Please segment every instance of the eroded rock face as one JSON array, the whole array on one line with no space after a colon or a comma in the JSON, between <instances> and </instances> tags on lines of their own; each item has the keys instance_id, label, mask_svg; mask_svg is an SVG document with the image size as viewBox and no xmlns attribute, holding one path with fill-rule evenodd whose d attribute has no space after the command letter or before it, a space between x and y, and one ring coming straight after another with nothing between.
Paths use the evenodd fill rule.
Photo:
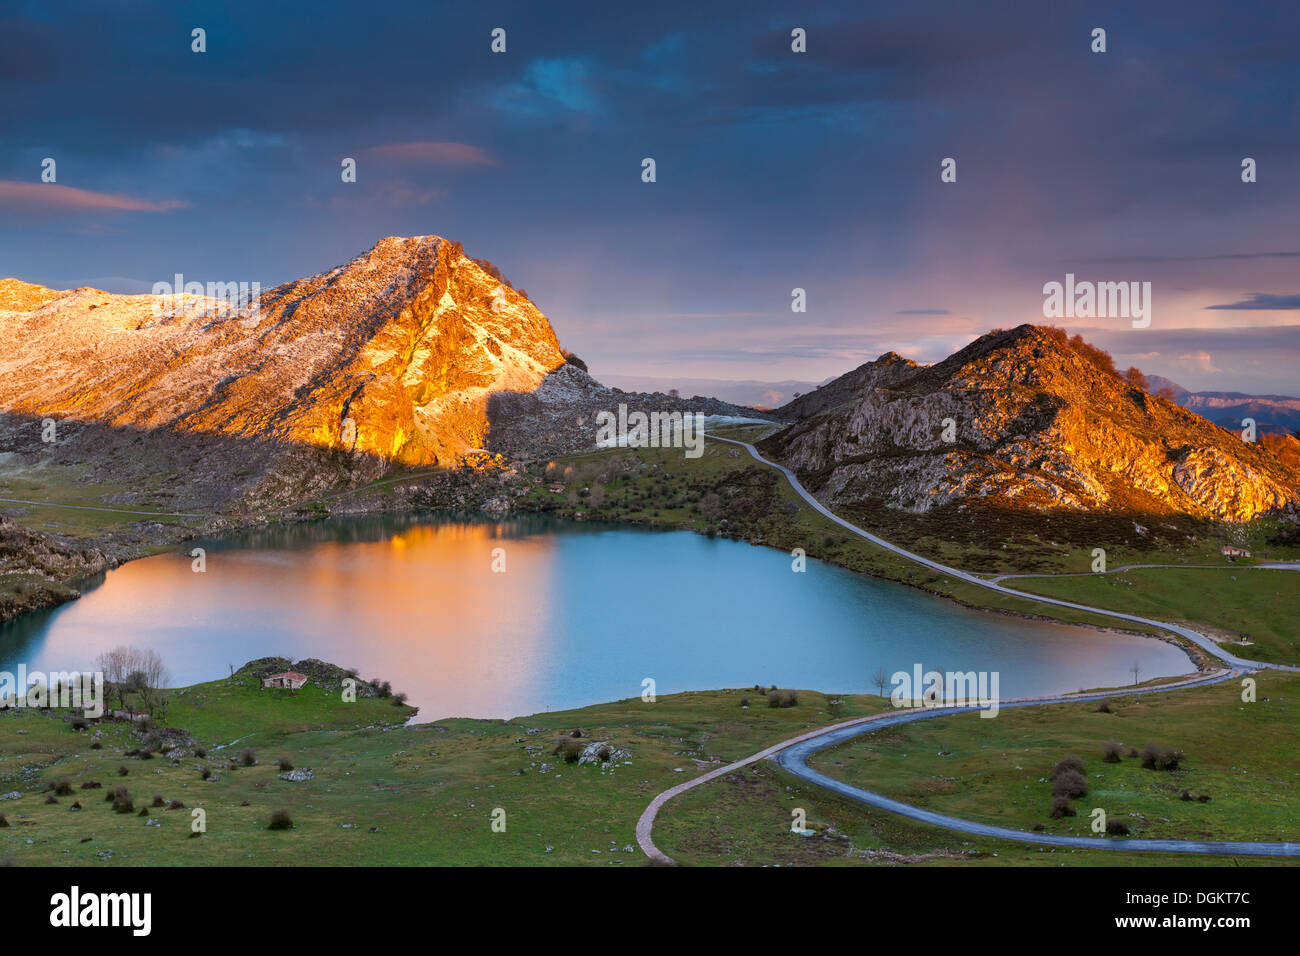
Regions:
<instances>
[{"instance_id":1,"label":"eroded rock face","mask_svg":"<svg viewBox=\"0 0 1300 956\"><path fill-rule=\"evenodd\" d=\"M211 467L213 479L263 499L314 493L298 476L320 477L322 453L333 453L337 463L322 480L325 488L353 470L377 471L394 462L414 467L447 464L485 443L488 397L499 391L530 392L566 360L550 324L528 299L490 275L454 242L426 236L382 239L372 250L339 268L268 290L252 314L223 308L217 299L182 297L160 312L156 297L114 295L87 288L58 293L10 280L0 286L0 329L7 346L0 360L0 407L10 422L54 417L89 442L87 422L111 429L118 444L124 435L212 436L222 441L192 444L192 485Z\"/></svg>"},{"instance_id":2,"label":"eroded rock face","mask_svg":"<svg viewBox=\"0 0 1300 956\"><path fill-rule=\"evenodd\" d=\"M802 420L763 443L764 450L788 462L819 497L838 505L872 501L918 513L963 498L1019 508L1111 509L1178 513L1236 521L1300 506L1300 476L1270 452L1170 402L1151 396L1104 370L1048 329L1028 326L988 334L936 366L920 367L891 353L825 386L827 396L805 395L776 413ZM945 420L955 425L955 441L944 441Z\"/></svg>"}]
</instances>

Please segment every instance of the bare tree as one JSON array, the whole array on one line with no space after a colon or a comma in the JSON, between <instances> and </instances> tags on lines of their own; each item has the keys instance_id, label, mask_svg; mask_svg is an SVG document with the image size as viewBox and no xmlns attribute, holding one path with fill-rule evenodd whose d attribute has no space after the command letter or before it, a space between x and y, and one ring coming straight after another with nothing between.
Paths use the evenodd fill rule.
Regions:
<instances>
[{"instance_id":1,"label":"bare tree","mask_svg":"<svg viewBox=\"0 0 1300 956\"><path fill-rule=\"evenodd\" d=\"M110 699L115 693L121 709L130 711L128 694L136 695L152 715L154 708L165 708L165 701L160 693L169 676L160 656L153 650L120 645L98 655L96 665L103 674L106 694Z\"/></svg>"},{"instance_id":2,"label":"bare tree","mask_svg":"<svg viewBox=\"0 0 1300 956\"><path fill-rule=\"evenodd\" d=\"M1135 659L1130 666L1130 670L1133 675L1133 682L1136 686L1137 682L1138 684L1141 665L1139 660Z\"/></svg>"},{"instance_id":3,"label":"bare tree","mask_svg":"<svg viewBox=\"0 0 1300 956\"><path fill-rule=\"evenodd\" d=\"M875 685L878 689L880 696L885 696L885 688L888 683L889 679L887 672L883 667L878 667L873 675L872 680Z\"/></svg>"}]
</instances>

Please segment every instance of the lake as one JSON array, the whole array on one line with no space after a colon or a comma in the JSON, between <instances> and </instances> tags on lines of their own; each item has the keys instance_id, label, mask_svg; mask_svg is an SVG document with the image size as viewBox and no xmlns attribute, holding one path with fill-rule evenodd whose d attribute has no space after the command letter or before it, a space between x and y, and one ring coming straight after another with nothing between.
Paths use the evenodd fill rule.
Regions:
<instances>
[{"instance_id":1,"label":"lake","mask_svg":"<svg viewBox=\"0 0 1300 956\"><path fill-rule=\"evenodd\" d=\"M872 692L875 670L997 671L1002 698L1129 684L1137 660L1141 680L1193 671L1187 656L1168 642L969 610L913 589L808 560L805 573L794 573L786 553L731 540L530 516L502 520L405 516L344 519L263 529L128 563L110 572L78 601L0 625L0 670L88 670L99 652L121 643L148 646L161 653L175 686L221 678L251 659L274 655L327 660L388 681L421 708L420 721L456 716L505 718L638 696L647 677L660 693L762 684L849 693ZM194 573L188 550L206 548L206 572ZM502 555L505 571L492 571Z\"/></svg>"}]
</instances>

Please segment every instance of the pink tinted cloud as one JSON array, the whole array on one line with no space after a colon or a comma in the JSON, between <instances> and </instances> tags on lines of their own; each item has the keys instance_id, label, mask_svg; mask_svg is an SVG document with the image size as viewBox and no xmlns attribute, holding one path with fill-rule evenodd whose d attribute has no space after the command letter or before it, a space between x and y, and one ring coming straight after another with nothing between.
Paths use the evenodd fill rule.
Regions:
<instances>
[{"instance_id":1,"label":"pink tinted cloud","mask_svg":"<svg viewBox=\"0 0 1300 956\"><path fill-rule=\"evenodd\" d=\"M96 192L52 183L40 183L4 180L0 180L0 206L23 206L62 210L166 212L187 207L188 203L176 200L155 202L125 195Z\"/></svg>"},{"instance_id":2,"label":"pink tinted cloud","mask_svg":"<svg viewBox=\"0 0 1300 956\"><path fill-rule=\"evenodd\" d=\"M365 152L377 158L401 162L472 166L499 166L498 160L485 150L477 146L453 142L426 141L383 145L370 148Z\"/></svg>"}]
</instances>

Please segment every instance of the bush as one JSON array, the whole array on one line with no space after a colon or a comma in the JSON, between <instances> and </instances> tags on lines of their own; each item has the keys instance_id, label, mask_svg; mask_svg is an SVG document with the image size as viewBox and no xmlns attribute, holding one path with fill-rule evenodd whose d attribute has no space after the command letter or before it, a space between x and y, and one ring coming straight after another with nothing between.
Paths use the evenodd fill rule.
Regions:
<instances>
[{"instance_id":1,"label":"bush","mask_svg":"<svg viewBox=\"0 0 1300 956\"><path fill-rule=\"evenodd\" d=\"M1106 831L1108 835L1115 836L1126 836L1130 834L1130 830L1128 826L1124 821L1115 819L1108 819L1106 826Z\"/></svg>"},{"instance_id":2,"label":"bush","mask_svg":"<svg viewBox=\"0 0 1300 956\"><path fill-rule=\"evenodd\" d=\"M1118 741L1110 740L1104 745L1103 752L1103 762L1115 764L1121 762L1122 745Z\"/></svg>"},{"instance_id":3,"label":"bush","mask_svg":"<svg viewBox=\"0 0 1300 956\"><path fill-rule=\"evenodd\" d=\"M288 757L283 756L278 759L278 767L280 772L288 772L293 770L294 766Z\"/></svg>"},{"instance_id":4,"label":"bush","mask_svg":"<svg viewBox=\"0 0 1300 956\"><path fill-rule=\"evenodd\" d=\"M11 826L8 822L4 813L0 813L0 828L7 828Z\"/></svg>"},{"instance_id":5,"label":"bush","mask_svg":"<svg viewBox=\"0 0 1300 956\"><path fill-rule=\"evenodd\" d=\"M1147 769L1173 771L1178 770L1180 762L1186 757L1182 752L1172 749L1161 748L1149 742L1142 751L1142 766Z\"/></svg>"},{"instance_id":6,"label":"bush","mask_svg":"<svg viewBox=\"0 0 1300 956\"><path fill-rule=\"evenodd\" d=\"M186 809L186 806L181 800L174 799L168 803L167 809L170 810Z\"/></svg>"},{"instance_id":7,"label":"bush","mask_svg":"<svg viewBox=\"0 0 1300 956\"><path fill-rule=\"evenodd\" d=\"M1076 798L1086 795L1087 791L1086 778L1079 772L1072 770L1067 770L1054 777L1053 784L1053 793L1057 796L1064 796L1070 798Z\"/></svg>"},{"instance_id":8,"label":"bush","mask_svg":"<svg viewBox=\"0 0 1300 956\"><path fill-rule=\"evenodd\" d=\"M57 804L58 802L57 798L51 793L47 797L44 804Z\"/></svg>"},{"instance_id":9,"label":"bush","mask_svg":"<svg viewBox=\"0 0 1300 956\"><path fill-rule=\"evenodd\" d=\"M61 779L54 785L54 793L59 796L70 795L74 792L71 782L65 779Z\"/></svg>"},{"instance_id":10,"label":"bush","mask_svg":"<svg viewBox=\"0 0 1300 956\"><path fill-rule=\"evenodd\" d=\"M1054 767L1050 777L1053 781L1063 774L1070 771L1080 774L1084 773L1084 763L1078 756L1070 755L1059 761Z\"/></svg>"},{"instance_id":11,"label":"bush","mask_svg":"<svg viewBox=\"0 0 1300 956\"><path fill-rule=\"evenodd\" d=\"M404 706L407 700L407 695L404 693L396 693L393 698L393 702L395 706Z\"/></svg>"},{"instance_id":12,"label":"bush","mask_svg":"<svg viewBox=\"0 0 1300 956\"><path fill-rule=\"evenodd\" d=\"M1109 700L1102 700L1096 705L1095 712L1108 714L1113 713L1110 702Z\"/></svg>"},{"instance_id":13,"label":"bush","mask_svg":"<svg viewBox=\"0 0 1300 956\"><path fill-rule=\"evenodd\" d=\"M83 717L75 717L70 720L71 728L78 731L86 730L89 726L89 721Z\"/></svg>"},{"instance_id":14,"label":"bush","mask_svg":"<svg viewBox=\"0 0 1300 956\"><path fill-rule=\"evenodd\" d=\"M121 792L114 798L112 805L113 811L119 813L129 813L134 811L133 798L122 788Z\"/></svg>"},{"instance_id":15,"label":"bush","mask_svg":"<svg viewBox=\"0 0 1300 956\"><path fill-rule=\"evenodd\" d=\"M746 697L742 697L740 701L740 707L749 707L749 699Z\"/></svg>"},{"instance_id":16,"label":"bush","mask_svg":"<svg viewBox=\"0 0 1300 956\"><path fill-rule=\"evenodd\" d=\"M92 789L97 789L102 787L101 783L97 781L87 781L81 784L81 789L85 790Z\"/></svg>"},{"instance_id":17,"label":"bush","mask_svg":"<svg viewBox=\"0 0 1300 956\"><path fill-rule=\"evenodd\" d=\"M240 760L244 766L249 767L256 765L256 760L254 752L251 748L245 748L241 754Z\"/></svg>"},{"instance_id":18,"label":"bush","mask_svg":"<svg viewBox=\"0 0 1300 956\"><path fill-rule=\"evenodd\" d=\"M1053 797L1051 804L1050 818L1057 819L1064 817L1072 817L1077 815L1075 811L1070 804L1070 799L1063 795L1058 795Z\"/></svg>"},{"instance_id":19,"label":"bush","mask_svg":"<svg viewBox=\"0 0 1300 956\"><path fill-rule=\"evenodd\" d=\"M119 776L125 776L129 774L129 769L125 765L121 765L118 769Z\"/></svg>"},{"instance_id":20,"label":"bush","mask_svg":"<svg viewBox=\"0 0 1300 956\"><path fill-rule=\"evenodd\" d=\"M200 779L204 781L215 779L215 775L211 768L205 766L199 767Z\"/></svg>"},{"instance_id":21,"label":"bush","mask_svg":"<svg viewBox=\"0 0 1300 956\"><path fill-rule=\"evenodd\" d=\"M98 750L102 749L102 744L97 741L91 743L91 750Z\"/></svg>"},{"instance_id":22,"label":"bush","mask_svg":"<svg viewBox=\"0 0 1300 956\"><path fill-rule=\"evenodd\" d=\"M151 805L156 808L165 807L167 803L164 797L160 794L155 794Z\"/></svg>"},{"instance_id":23,"label":"bush","mask_svg":"<svg viewBox=\"0 0 1300 956\"><path fill-rule=\"evenodd\" d=\"M281 809L273 812L268 827L271 830L284 830L292 828L293 825L289 811Z\"/></svg>"},{"instance_id":24,"label":"bush","mask_svg":"<svg viewBox=\"0 0 1300 956\"><path fill-rule=\"evenodd\" d=\"M583 744L578 740L571 737L566 737L559 740L553 752L556 755L561 756L566 763L576 763L580 757L585 748Z\"/></svg>"},{"instance_id":25,"label":"bush","mask_svg":"<svg viewBox=\"0 0 1300 956\"><path fill-rule=\"evenodd\" d=\"M207 756L207 751L205 748L197 747L194 750L194 756L200 759L205 759Z\"/></svg>"},{"instance_id":26,"label":"bush","mask_svg":"<svg viewBox=\"0 0 1300 956\"><path fill-rule=\"evenodd\" d=\"M797 692L790 689L777 689L773 688L768 695L769 708L786 708L796 706L798 703Z\"/></svg>"}]
</instances>

